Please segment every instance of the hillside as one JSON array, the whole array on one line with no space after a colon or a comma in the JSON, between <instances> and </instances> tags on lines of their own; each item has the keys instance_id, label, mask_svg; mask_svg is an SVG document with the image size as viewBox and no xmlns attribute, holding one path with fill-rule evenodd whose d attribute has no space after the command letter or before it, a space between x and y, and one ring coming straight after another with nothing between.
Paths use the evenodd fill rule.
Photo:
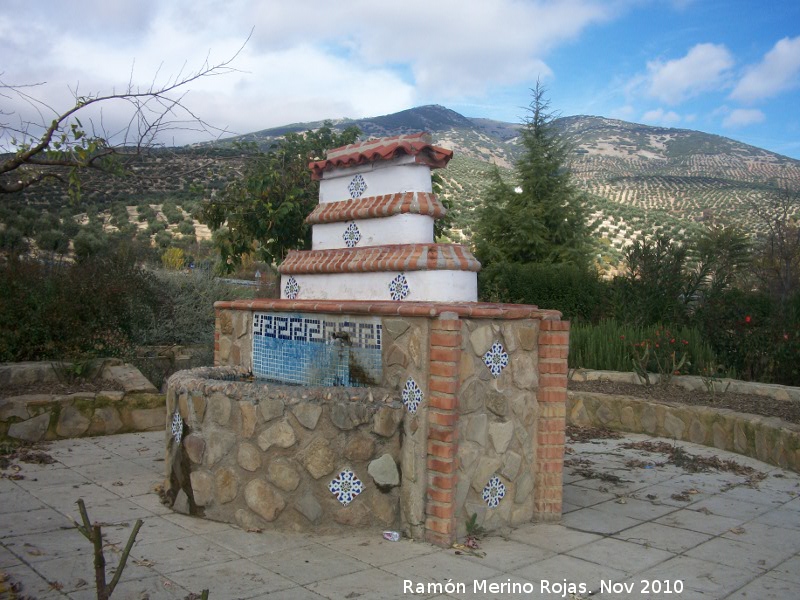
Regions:
<instances>
[{"instance_id":1,"label":"hillside","mask_svg":"<svg viewBox=\"0 0 800 600\"><path fill-rule=\"evenodd\" d=\"M659 230L679 239L710 221L739 224L755 234L762 228L755 209L778 198L782 188L800 189L800 161L719 136L683 129L653 127L600 117L573 116L557 119L555 123L572 147L570 167L580 188L586 192L590 225L597 238L600 262L612 268L619 260L622 248L638 237ZM479 118L468 118L443 106L431 105L367 119L334 121L334 127L358 126L366 137L380 137L427 130L438 144L455 150L455 157L443 172L444 194L453 200L455 223L451 238L468 242L489 170L496 164L503 176L513 181L512 166L521 149L518 137L520 125ZM127 205L131 215L137 214L135 206L151 205L156 212L162 203L177 203L187 215L239 173L243 158L231 142L250 141L265 147L287 132L319 128L321 123L296 123L210 144L162 151L141 158L133 166L136 180L89 177L85 183L84 208L99 211L106 222L111 222L112 206ZM11 199L11 203L59 214L67 202L63 188L44 186Z\"/></svg>"}]
</instances>

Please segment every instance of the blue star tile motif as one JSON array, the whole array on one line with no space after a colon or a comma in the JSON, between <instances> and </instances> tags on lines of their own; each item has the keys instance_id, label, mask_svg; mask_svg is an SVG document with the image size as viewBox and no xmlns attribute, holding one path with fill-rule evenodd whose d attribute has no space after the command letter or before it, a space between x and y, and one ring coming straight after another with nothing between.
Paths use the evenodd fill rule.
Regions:
<instances>
[{"instance_id":1,"label":"blue star tile motif","mask_svg":"<svg viewBox=\"0 0 800 600\"><path fill-rule=\"evenodd\" d=\"M417 383L413 379L409 377L402 391L402 401L410 414L415 414L419 406L423 399L423 394Z\"/></svg>"},{"instance_id":2,"label":"blue star tile motif","mask_svg":"<svg viewBox=\"0 0 800 600\"><path fill-rule=\"evenodd\" d=\"M176 410L173 416L171 423L171 432L172 436L177 444L180 444L182 438L183 428L183 420L179 412Z\"/></svg>"},{"instance_id":3,"label":"blue star tile motif","mask_svg":"<svg viewBox=\"0 0 800 600\"><path fill-rule=\"evenodd\" d=\"M487 351L483 358L485 364L489 369L495 378L499 377L502 371L509 363L509 357L507 353L500 342L495 342L489 351Z\"/></svg>"},{"instance_id":4,"label":"blue star tile motif","mask_svg":"<svg viewBox=\"0 0 800 600\"><path fill-rule=\"evenodd\" d=\"M349 195L354 199L361 197L367 188L367 184L361 174L356 174L351 181L348 187Z\"/></svg>"},{"instance_id":5,"label":"blue star tile motif","mask_svg":"<svg viewBox=\"0 0 800 600\"><path fill-rule=\"evenodd\" d=\"M358 244L361 238L360 232L355 222L351 222L346 229L343 235L343 237L345 244L348 248L352 248Z\"/></svg>"},{"instance_id":6,"label":"blue star tile motif","mask_svg":"<svg viewBox=\"0 0 800 600\"><path fill-rule=\"evenodd\" d=\"M396 301L403 300L410 294L410 288L404 274L401 273L392 280L389 285L389 290L391 299Z\"/></svg>"},{"instance_id":7,"label":"blue star tile motif","mask_svg":"<svg viewBox=\"0 0 800 600\"><path fill-rule=\"evenodd\" d=\"M359 494L364 490L363 484L351 469L345 469L340 473L329 484L329 489L337 498L342 505L346 506Z\"/></svg>"},{"instance_id":8,"label":"blue star tile motif","mask_svg":"<svg viewBox=\"0 0 800 600\"><path fill-rule=\"evenodd\" d=\"M290 276L288 279L284 289L286 297L289 299L296 299L299 293L300 289L299 285L293 276Z\"/></svg>"},{"instance_id":9,"label":"blue star tile motif","mask_svg":"<svg viewBox=\"0 0 800 600\"><path fill-rule=\"evenodd\" d=\"M487 504L489 508L496 508L505 495L506 490L504 485L501 481L498 476L494 475L488 482L483 491L482 498Z\"/></svg>"}]
</instances>

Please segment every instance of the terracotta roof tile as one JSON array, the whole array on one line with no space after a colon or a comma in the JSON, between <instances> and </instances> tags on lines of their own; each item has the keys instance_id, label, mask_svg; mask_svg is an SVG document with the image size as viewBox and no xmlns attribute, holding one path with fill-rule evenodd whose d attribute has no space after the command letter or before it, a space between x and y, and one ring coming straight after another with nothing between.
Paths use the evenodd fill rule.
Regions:
<instances>
[{"instance_id":1,"label":"terracotta roof tile","mask_svg":"<svg viewBox=\"0 0 800 600\"><path fill-rule=\"evenodd\" d=\"M402 155L414 156L418 163L427 165L433 168L441 168L447 165L453 154L451 150L432 145L432 139L430 134L422 132L385 138L373 139L333 149L326 151L326 160L316 161L309 164L313 179L321 179L324 172L330 169L352 167L368 163L389 160Z\"/></svg>"},{"instance_id":2,"label":"terracotta roof tile","mask_svg":"<svg viewBox=\"0 0 800 600\"><path fill-rule=\"evenodd\" d=\"M328 203L319 204L306 219L306 223L311 224L342 222L358 219L365 219L386 217L401 214L417 214L430 216L436 219L443 217L446 213L445 208L434 194L425 192L409 192L367 197Z\"/></svg>"},{"instance_id":3,"label":"terracotta roof tile","mask_svg":"<svg viewBox=\"0 0 800 600\"><path fill-rule=\"evenodd\" d=\"M480 271L481 265L465 246L454 244L430 244L410 244L304 251L290 251L278 270L283 274L317 274L394 271L437 270Z\"/></svg>"}]
</instances>

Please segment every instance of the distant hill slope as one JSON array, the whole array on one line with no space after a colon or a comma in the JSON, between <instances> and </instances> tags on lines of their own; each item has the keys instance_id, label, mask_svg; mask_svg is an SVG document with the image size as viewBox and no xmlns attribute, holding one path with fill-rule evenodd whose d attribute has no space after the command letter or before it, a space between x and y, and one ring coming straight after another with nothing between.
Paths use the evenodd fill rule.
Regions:
<instances>
[{"instance_id":1,"label":"distant hill slope","mask_svg":"<svg viewBox=\"0 0 800 600\"><path fill-rule=\"evenodd\" d=\"M738 224L755 233L760 229L760 222L754 215L754 207L775 199L784 187L800 190L800 161L722 137L691 130L649 126L594 116L569 116L554 121L572 147L570 166L577 184L586 192L590 224L597 238L600 263L611 265L618 263L623 248L639 236L659 231L680 239L709 220ZM382 137L425 130L431 132L435 143L455 150L455 157L441 173L445 183L443 193L454 200L455 225L452 239L469 239L490 168L497 164L503 176L513 181L513 163L522 150L519 138L520 125L486 119L466 117L443 106L428 105L374 118L332 121L336 128L358 125L365 137ZM125 180L94 180L87 195L101 208L109 202L140 203L143 198L155 204L169 198L197 200L198 193L208 198L240 172L241 160L233 146L235 140L251 141L265 147L286 133L318 128L322 122L294 124L258 131L227 140L157 154L143 159L137 169L144 175L134 188ZM52 205L65 200L62 192L42 188L26 193L26 204Z\"/></svg>"}]
</instances>

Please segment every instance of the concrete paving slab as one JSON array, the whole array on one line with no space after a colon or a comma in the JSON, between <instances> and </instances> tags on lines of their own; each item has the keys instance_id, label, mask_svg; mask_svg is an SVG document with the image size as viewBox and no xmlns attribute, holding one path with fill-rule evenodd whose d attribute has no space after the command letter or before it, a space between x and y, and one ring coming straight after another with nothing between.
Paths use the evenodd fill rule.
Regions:
<instances>
[{"instance_id":1,"label":"concrete paving slab","mask_svg":"<svg viewBox=\"0 0 800 600\"><path fill-rule=\"evenodd\" d=\"M198 593L203 589L209 589L209 597L215 600L235 600L249 598L253 596L294 587L295 583L250 560L241 558L228 562L205 565L172 573L170 577L185 588Z\"/></svg>"},{"instance_id":2,"label":"concrete paving slab","mask_svg":"<svg viewBox=\"0 0 800 600\"><path fill-rule=\"evenodd\" d=\"M619 533L612 537L626 541L675 553L682 553L712 538L711 535L663 525L652 522L647 522Z\"/></svg>"},{"instance_id":3,"label":"concrete paving slab","mask_svg":"<svg viewBox=\"0 0 800 600\"><path fill-rule=\"evenodd\" d=\"M315 544L310 546L305 546L280 552L268 553L250 558L253 562L298 584L304 585L368 569L368 565L344 555L324 546Z\"/></svg>"},{"instance_id":4,"label":"concrete paving slab","mask_svg":"<svg viewBox=\"0 0 800 600\"><path fill-rule=\"evenodd\" d=\"M631 575L668 560L676 556L671 552L611 538L605 538L569 551L568 555L578 558Z\"/></svg>"},{"instance_id":5,"label":"concrete paving slab","mask_svg":"<svg viewBox=\"0 0 800 600\"><path fill-rule=\"evenodd\" d=\"M75 500L85 498L91 519L105 522L107 561L113 566L137 516L145 521L115 599L182 598L212 586L211 598L293 599L401 597L404 581L463 583L467 591L438 598L474 597L474 582L535 584L534 597L564 598L563 591L543 594L539 583L585 582L597 590L600 582L635 582L635 593L603 593L599 598L640 598L641 579L683 580L684 592L674 598L800 598L800 475L751 461L768 476L754 489L741 485L743 478L730 473L688 473L671 465L652 469L624 466L630 458L644 459L647 453L621 447L626 441L650 438L640 436L571 445L593 461L595 470L629 478L632 491L598 480L566 477L564 516L562 524L530 524L480 541L485 558L463 555L420 542L383 540L380 531L357 531L351 535L331 536L269 532L249 533L234 526L173 513L161 504L153 487L162 480L164 431L58 442L48 445L59 464L22 466L25 479L18 482L0 478L0 569L28 585L27 593L38 598L94 598L90 544L76 532L66 515L78 516ZM684 444L689 453L749 462L732 454ZM690 487L699 491L689 504L662 498ZM508 593L477 593L481 597L514 597ZM655 501L645 496L654 490L660 493Z\"/></svg>"}]
</instances>

